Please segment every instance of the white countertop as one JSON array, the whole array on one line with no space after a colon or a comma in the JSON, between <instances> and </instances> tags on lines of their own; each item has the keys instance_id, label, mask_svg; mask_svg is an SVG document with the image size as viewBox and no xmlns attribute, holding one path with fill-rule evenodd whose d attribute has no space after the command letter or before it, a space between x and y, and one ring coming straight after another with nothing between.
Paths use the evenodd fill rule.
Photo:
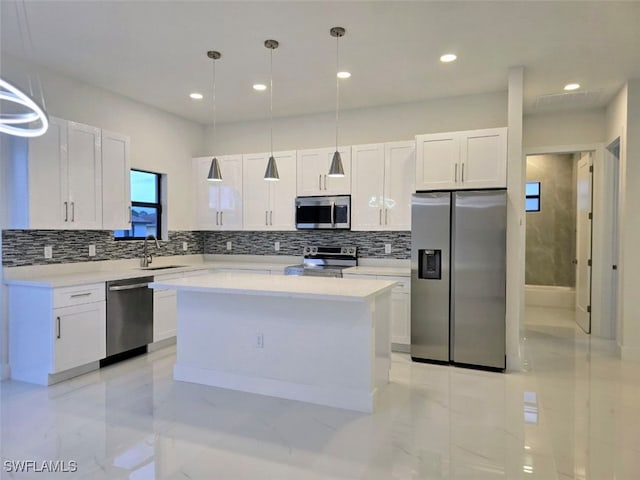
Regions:
<instances>
[{"instance_id":1,"label":"white countertop","mask_svg":"<svg viewBox=\"0 0 640 480\"><path fill-rule=\"evenodd\" d=\"M410 267L368 266L357 266L349 268L343 270L343 274L369 275L374 276L387 276L410 277Z\"/></svg>"},{"instance_id":2,"label":"white countertop","mask_svg":"<svg viewBox=\"0 0 640 480\"><path fill-rule=\"evenodd\" d=\"M396 282L383 280L363 280L341 279L305 276L272 276L230 273L214 273L190 277L156 282L150 284L150 288L173 289L180 291L252 295L257 296L270 296L296 298L306 298L349 301L359 301L368 299L393 288Z\"/></svg>"}]
</instances>

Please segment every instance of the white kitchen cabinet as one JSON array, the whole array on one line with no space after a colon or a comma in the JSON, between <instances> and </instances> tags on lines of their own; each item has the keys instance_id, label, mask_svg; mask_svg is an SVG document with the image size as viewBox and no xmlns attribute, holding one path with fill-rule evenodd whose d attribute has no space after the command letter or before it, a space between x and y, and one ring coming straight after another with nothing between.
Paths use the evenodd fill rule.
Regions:
<instances>
[{"instance_id":1,"label":"white kitchen cabinet","mask_svg":"<svg viewBox=\"0 0 640 480\"><path fill-rule=\"evenodd\" d=\"M375 279L398 282L392 291L391 343L392 350L399 351L408 352L411 342L411 301L410 278L384 275L374 275L352 274L346 273L343 278L358 279Z\"/></svg>"},{"instance_id":2,"label":"white kitchen cabinet","mask_svg":"<svg viewBox=\"0 0 640 480\"><path fill-rule=\"evenodd\" d=\"M351 147L339 147L345 174L343 177L329 177L328 175L335 148L327 148L303 150L297 151L297 196L339 195L347 195L351 193Z\"/></svg>"},{"instance_id":3,"label":"white kitchen cabinet","mask_svg":"<svg viewBox=\"0 0 640 480\"><path fill-rule=\"evenodd\" d=\"M106 356L106 316L105 301L90 303L54 309L54 359L51 373L56 373L99 360Z\"/></svg>"},{"instance_id":4,"label":"white kitchen cabinet","mask_svg":"<svg viewBox=\"0 0 640 480\"><path fill-rule=\"evenodd\" d=\"M483 188L506 188L507 152L506 154L507 128L488 129L421 135L416 136L416 190L478 189Z\"/></svg>"},{"instance_id":5,"label":"white kitchen cabinet","mask_svg":"<svg viewBox=\"0 0 640 480\"><path fill-rule=\"evenodd\" d=\"M122 229L127 230L131 228L131 201L130 178L130 137L113 132L102 130L102 180L103 184L102 199L102 229L115 230Z\"/></svg>"},{"instance_id":6,"label":"white kitchen cabinet","mask_svg":"<svg viewBox=\"0 0 640 480\"><path fill-rule=\"evenodd\" d=\"M49 129L43 136L31 139L11 138L10 157L5 164L6 186L11 206L8 213L8 227L19 229L102 229L102 158L100 129L94 127L51 117Z\"/></svg>"},{"instance_id":7,"label":"white kitchen cabinet","mask_svg":"<svg viewBox=\"0 0 640 480\"><path fill-rule=\"evenodd\" d=\"M352 146L352 230L410 230L411 194L414 190L415 158L415 141L407 141Z\"/></svg>"},{"instance_id":8,"label":"white kitchen cabinet","mask_svg":"<svg viewBox=\"0 0 640 480\"><path fill-rule=\"evenodd\" d=\"M8 285L9 311L9 359L12 379L45 385L57 382L92 369L99 368L98 361L106 356L106 320L105 287L104 282L73 287L48 288L20 285Z\"/></svg>"},{"instance_id":9,"label":"white kitchen cabinet","mask_svg":"<svg viewBox=\"0 0 640 480\"><path fill-rule=\"evenodd\" d=\"M274 152L280 179L276 181L264 181L264 174L270 153L250 154L243 156L243 189L246 193L243 200L243 222L244 230L258 231L263 230L295 230L294 216L295 212L296 182L296 151L287 151L283 152Z\"/></svg>"},{"instance_id":10,"label":"white kitchen cabinet","mask_svg":"<svg viewBox=\"0 0 640 480\"><path fill-rule=\"evenodd\" d=\"M177 314L177 296L175 290L154 290L153 299L153 305L154 309L153 318L153 341L155 342L176 336ZM156 281L160 281L156 276Z\"/></svg>"},{"instance_id":11,"label":"white kitchen cabinet","mask_svg":"<svg viewBox=\"0 0 640 480\"><path fill-rule=\"evenodd\" d=\"M241 230L243 223L243 209L242 186L243 180L242 155L228 155L217 157L219 162L223 181L219 182L209 182L207 177L211 162L212 156L193 158L193 183L195 199L195 228L199 230Z\"/></svg>"}]
</instances>

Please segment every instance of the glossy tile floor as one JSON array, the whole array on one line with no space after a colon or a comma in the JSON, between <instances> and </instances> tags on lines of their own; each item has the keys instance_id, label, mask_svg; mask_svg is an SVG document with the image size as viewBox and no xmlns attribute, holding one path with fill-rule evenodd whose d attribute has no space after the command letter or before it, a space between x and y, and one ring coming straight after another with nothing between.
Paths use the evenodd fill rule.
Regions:
<instances>
[{"instance_id":1,"label":"glossy tile floor","mask_svg":"<svg viewBox=\"0 0 640 480\"><path fill-rule=\"evenodd\" d=\"M171 381L174 349L165 349L46 389L17 382L3 382L1 396L2 458L14 460L73 460L78 462L78 473L20 475L2 470L2 478L173 479L509 479L640 479L640 365L622 362L614 356L612 342L592 340L575 327L570 310L529 309L525 348L526 371L507 375L412 363L406 355L394 355L390 385L384 391L378 413L371 416L348 411Z\"/></svg>"}]
</instances>

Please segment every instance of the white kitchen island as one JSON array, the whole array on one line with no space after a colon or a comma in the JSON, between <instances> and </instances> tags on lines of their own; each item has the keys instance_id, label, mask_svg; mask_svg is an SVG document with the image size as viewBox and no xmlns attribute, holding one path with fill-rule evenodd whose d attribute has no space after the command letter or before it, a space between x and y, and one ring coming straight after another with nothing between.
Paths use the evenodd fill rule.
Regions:
<instances>
[{"instance_id":1,"label":"white kitchen island","mask_svg":"<svg viewBox=\"0 0 640 480\"><path fill-rule=\"evenodd\" d=\"M177 340L177 356L173 379L366 412L373 412L378 391L388 383L390 363L390 338L391 290L396 282L379 280L358 280L297 276L216 273L149 284L151 288L176 289L178 304Z\"/></svg>"}]
</instances>

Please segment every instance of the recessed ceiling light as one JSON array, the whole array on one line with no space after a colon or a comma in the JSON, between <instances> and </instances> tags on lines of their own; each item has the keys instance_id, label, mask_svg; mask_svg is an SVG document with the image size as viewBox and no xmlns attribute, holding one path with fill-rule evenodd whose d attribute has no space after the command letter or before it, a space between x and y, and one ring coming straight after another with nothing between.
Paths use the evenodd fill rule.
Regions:
<instances>
[{"instance_id":1,"label":"recessed ceiling light","mask_svg":"<svg viewBox=\"0 0 640 480\"><path fill-rule=\"evenodd\" d=\"M191 99L198 100L199 100L203 99L203 95L199 93L195 92L194 92L189 95Z\"/></svg>"},{"instance_id":2,"label":"recessed ceiling light","mask_svg":"<svg viewBox=\"0 0 640 480\"><path fill-rule=\"evenodd\" d=\"M351 73L346 71L340 71L342 72L338 72L337 75L338 78L343 79L349 78L351 77Z\"/></svg>"},{"instance_id":3,"label":"recessed ceiling light","mask_svg":"<svg viewBox=\"0 0 640 480\"><path fill-rule=\"evenodd\" d=\"M440 61L444 63L447 63L455 61L457 58L458 57L454 54L450 54L452 53L448 54L445 54L440 57Z\"/></svg>"},{"instance_id":4,"label":"recessed ceiling light","mask_svg":"<svg viewBox=\"0 0 640 480\"><path fill-rule=\"evenodd\" d=\"M565 91L569 91L576 90L580 88L580 84L576 83L571 83L566 85L565 84L564 89Z\"/></svg>"},{"instance_id":5,"label":"recessed ceiling light","mask_svg":"<svg viewBox=\"0 0 640 480\"><path fill-rule=\"evenodd\" d=\"M267 89L266 85L262 84L254 84L253 87L254 90L259 91L264 91Z\"/></svg>"}]
</instances>

